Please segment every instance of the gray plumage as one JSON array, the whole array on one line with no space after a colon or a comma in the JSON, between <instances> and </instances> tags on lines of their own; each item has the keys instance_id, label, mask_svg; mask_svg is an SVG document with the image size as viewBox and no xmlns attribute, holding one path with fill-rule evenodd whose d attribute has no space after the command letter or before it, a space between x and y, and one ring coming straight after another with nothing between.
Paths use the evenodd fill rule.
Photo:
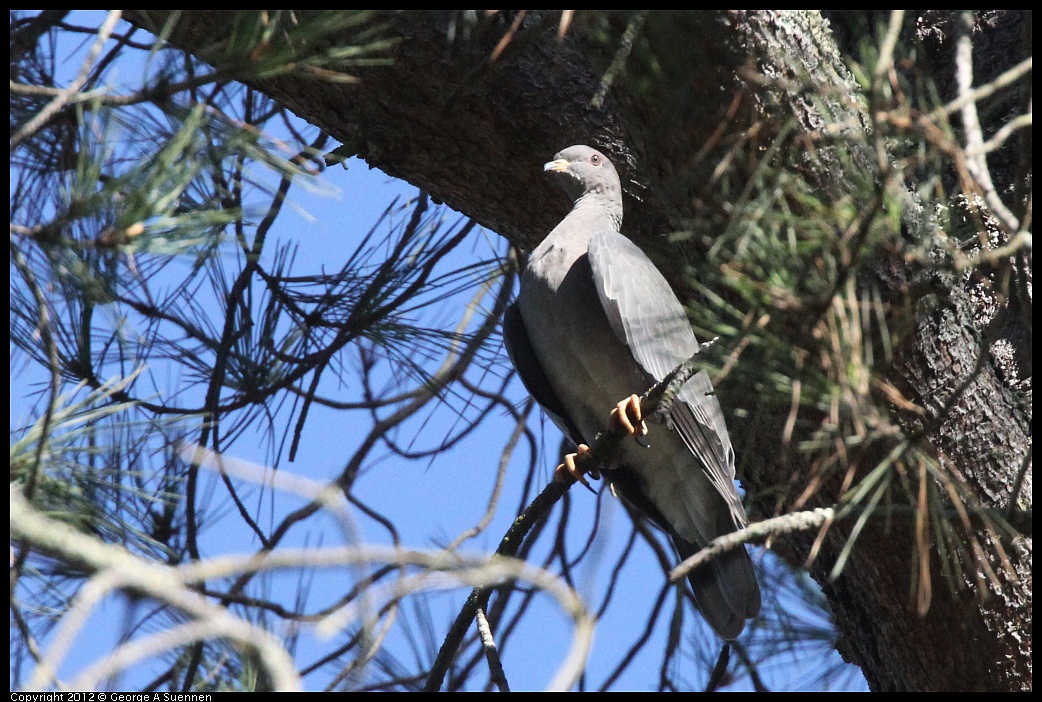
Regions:
<instances>
[{"instance_id":1,"label":"gray plumage","mask_svg":"<svg viewBox=\"0 0 1042 702\"><path fill-rule=\"evenodd\" d=\"M504 333L507 349L523 383L552 419L576 443L588 443L607 426L612 407L632 394L640 395L697 351L698 344L682 307L663 276L639 248L621 234L622 196L618 175L609 160L589 146L571 146L545 165L573 200L573 209L532 253L522 277L520 295L504 316ZM670 411L673 428L650 424L646 450L632 441L624 441L618 465L605 472L617 493L669 534L683 559L716 537L743 528L747 519L734 483L734 455L722 413L707 375L700 371L685 386ZM760 610L760 593L748 552L741 547L688 574L703 616L722 637L733 640Z\"/></svg>"}]
</instances>

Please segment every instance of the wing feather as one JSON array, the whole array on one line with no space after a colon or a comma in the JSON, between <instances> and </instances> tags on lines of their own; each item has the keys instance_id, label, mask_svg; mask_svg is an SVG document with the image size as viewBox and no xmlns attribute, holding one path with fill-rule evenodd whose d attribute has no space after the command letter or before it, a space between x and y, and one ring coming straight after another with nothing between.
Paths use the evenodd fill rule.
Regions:
<instances>
[{"instance_id":1,"label":"wing feather","mask_svg":"<svg viewBox=\"0 0 1042 702\"><path fill-rule=\"evenodd\" d=\"M602 230L594 234L589 244L589 259L598 295L613 331L625 343L640 366L656 380L660 380L695 353L699 346L682 306L666 280L650 259L631 241L618 232ZM727 502L736 527L745 524L745 513L734 485L734 455L721 408L706 374L700 371L682 389L670 412L670 416L687 446L700 461L711 484Z\"/></svg>"}]
</instances>

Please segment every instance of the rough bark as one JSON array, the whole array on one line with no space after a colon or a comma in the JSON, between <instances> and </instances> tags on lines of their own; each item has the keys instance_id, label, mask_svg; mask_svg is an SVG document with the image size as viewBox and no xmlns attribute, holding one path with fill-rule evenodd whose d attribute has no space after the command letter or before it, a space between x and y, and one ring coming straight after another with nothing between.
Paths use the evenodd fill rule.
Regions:
<instances>
[{"instance_id":1,"label":"rough bark","mask_svg":"<svg viewBox=\"0 0 1042 702\"><path fill-rule=\"evenodd\" d=\"M671 249L663 236L697 214L701 189L734 139L763 115L794 117L799 128L810 131L841 121L863 130L866 120L827 24L817 13L717 12L648 15L631 58L644 84L616 81L599 108L592 104L632 16L613 15L595 28L608 37L597 40L588 25L557 39L559 14L529 14L520 19L514 40L494 62L489 58L517 15L465 22L461 13L433 12L386 13L387 33L400 37L390 66L359 68L357 84L324 83L287 76L252 81L252 85L348 145L372 166L410 182L527 250L562 216L568 205L542 176L539 165L559 149L575 143L592 143L609 154L622 176L626 198L625 233L655 253ZM1031 540L1005 544L1012 569L993 561L999 584L982 603L972 574L956 589L949 588L936 560L931 563L932 603L925 617L915 615L911 550L916 538L908 524L872 524L862 533L842 575L832 583L827 576L848 532L835 528L825 540L811 571L824 586L842 635L841 652L861 667L876 690L1031 689ZM1007 508L1017 473L1030 459L1030 406L988 355L992 338L984 327L971 282L938 278L928 281L937 293L934 307L913 310L914 343L900 350L890 379L910 399L943 418L922 425L938 455L951 466L985 507ZM731 427L739 452L756 453L761 461L746 461L748 483L760 490L787 484L793 472L807 469L780 441L785 416L758 414L754 391L729 395L750 420ZM202 58L213 58L227 20L222 12L184 12L170 41ZM880 261L872 282L896 301L931 275L897 261ZM843 191L846 169L859 167L858 160L839 165L820 176L823 188ZM806 74L823 89L815 102L785 85ZM129 20L148 29L162 26L163 11L127 11ZM813 535L792 540L793 558L802 561L814 547ZM642 51L660 57L655 73L639 73ZM667 274L680 275L684 259L657 256ZM1016 503L1030 507L1030 477ZM836 495L822 490L815 498L825 505ZM1030 351L1030 329L1018 352ZM977 375L967 388L963 381L972 370Z\"/></svg>"}]
</instances>

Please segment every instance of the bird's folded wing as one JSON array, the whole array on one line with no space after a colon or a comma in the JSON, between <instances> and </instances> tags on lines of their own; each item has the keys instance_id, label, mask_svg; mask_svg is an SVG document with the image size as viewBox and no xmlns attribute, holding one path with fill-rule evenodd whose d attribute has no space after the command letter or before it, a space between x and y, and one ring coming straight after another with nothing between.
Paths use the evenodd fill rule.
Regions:
<instances>
[{"instance_id":1,"label":"bird's folded wing","mask_svg":"<svg viewBox=\"0 0 1042 702\"><path fill-rule=\"evenodd\" d=\"M505 311L503 321L504 344L511 361L527 391L539 404L559 429L576 445L583 442L581 435L553 389L531 344L524 321L517 304L513 303Z\"/></svg>"},{"instance_id":2,"label":"bird's folded wing","mask_svg":"<svg viewBox=\"0 0 1042 702\"><path fill-rule=\"evenodd\" d=\"M590 241L588 253L597 293L614 332L625 343L640 366L658 381L698 350L698 344L682 306L665 279L648 257L631 241L618 232L602 230L595 233Z\"/></svg>"},{"instance_id":3,"label":"bird's folded wing","mask_svg":"<svg viewBox=\"0 0 1042 702\"><path fill-rule=\"evenodd\" d=\"M618 232L603 230L595 233L589 244L589 259L596 289L605 313L615 334L625 343L640 366L657 381L662 379L697 351L699 346L683 308L667 282L655 265L634 243ZM734 485L734 456L722 412L707 375L701 371L686 384L670 411L671 418L689 449L698 457L711 483L727 501L737 526L745 525L745 513Z\"/></svg>"}]
</instances>

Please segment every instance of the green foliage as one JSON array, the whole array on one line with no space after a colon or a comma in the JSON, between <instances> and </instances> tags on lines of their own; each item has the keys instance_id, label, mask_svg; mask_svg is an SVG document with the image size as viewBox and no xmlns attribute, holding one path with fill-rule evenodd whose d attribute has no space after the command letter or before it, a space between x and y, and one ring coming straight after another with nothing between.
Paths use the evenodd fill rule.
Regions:
<instances>
[{"instance_id":1,"label":"green foliage","mask_svg":"<svg viewBox=\"0 0 1042 702\"><path fill-rule=\"evenodd\" d=\"M495 258L455 267L445 261L476 228L453 220L424 197L389 204L367 232L342 231L344 249L327 258L331 269L297 272L295 243L271 231L293 189L326 196L334 191L321 180L323 135L306 142L284 110L233 80L282 74L324 81L350 81L350 68L384 61L392 42L368 12L234 14L212 69L165 45L122 36L102 59L83 58L84 83L77 92L35 91L36 86L61 85L72 33L98 33L57 15L14 15L12 74L21 76L27 87L12 92L12 198L11 365L28 369L21 387L43 380L30 416L11 431L11 477L39 512L158 563L180 564L201 558L203 534L228 514L226 504L239 511L247 532L270 544L232 483L223 504L200 492L199 468L186 462L180 450L186 440L230 450L237 442L266 447L272 465L295 453L312 404L328 402L317 391L343 382L366 388L353 409L391 407L420 397L457 406L464 425L480 420L469 399L434 377L440 363L487 354L466 309L455 329L432 321L447 302L465 294L476 309L503 272ZM22 546L15 569L20 661L64 619L88 572ZM218 642L168 651L169 679L195 678L200 667L219 671L207 689L251 689L270 685L251 657ZM183 617L174 607L144 618L149 628L177 627ZM370 379L377 369L397 372L385 389ZM117 82L140 69L139 85ZM301 584L298 606L307 600L307 587Z\"/></svg>"}]
</instances>

